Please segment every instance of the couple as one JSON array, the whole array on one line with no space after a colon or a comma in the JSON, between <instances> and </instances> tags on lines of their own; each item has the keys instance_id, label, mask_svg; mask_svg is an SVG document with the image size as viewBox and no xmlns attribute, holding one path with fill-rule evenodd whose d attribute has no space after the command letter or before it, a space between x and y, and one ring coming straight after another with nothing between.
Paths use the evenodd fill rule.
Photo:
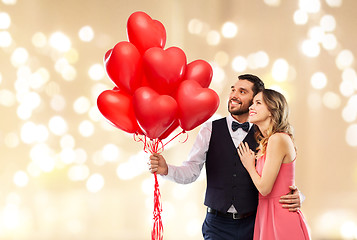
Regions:
<instances>
[{"instance_id":1,"label":"couple","mask_svg":"<svg viewBox=\"0 0 357 240\"><path fill-rule=\"evenodd\" d=\"M166 178L182 184L191 183L197 179L204 164L206 164L207 189L204 203L207 207L207 214L202 229L204 239L222 240L251 239L264 239L268 240L285 239L309 239L309 235L305 221L299 209L301 205L299 192L294 186L294 175L296 152L288 119L288 108L285 98L278 92L264 88L264 84L259 77L249 74L239 76L229 95L228 110L230 114L225 118L205 123L200 130L187 160L180 166L168 165L162 155L156 154L150 156L149 166L152 173L156 172Z\"/></svg>"}]
</instances>

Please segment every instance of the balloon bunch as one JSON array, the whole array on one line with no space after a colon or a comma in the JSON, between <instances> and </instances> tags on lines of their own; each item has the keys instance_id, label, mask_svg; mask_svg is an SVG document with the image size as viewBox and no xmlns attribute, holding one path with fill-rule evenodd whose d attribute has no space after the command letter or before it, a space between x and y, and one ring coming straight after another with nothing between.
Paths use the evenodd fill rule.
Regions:
<instances>
[{"instance_id":1,"label":"balloon bunch","mask_svg":"<svg viewBox=\"0 0 357 240\"><path fill-rule=\"evenodd\" d=\"M127 22L127 31L128 41L121 41L105 53L104 60L105 69L108 76L115 85L113 89L103 91L98 97L97 102L98 108L104 117L116 127L128 133L132 133L145 143L144 149L152 153L163 151L162 140L166 138L178 127L182 128L182 133L195 128L210 118L215 112L219 105L219 98L216 92L209 88L213 73L210 64L203 60L195 60L188 64L184 51L177 47L171 47L164 49L166 41L166 31L162 23L153 19L144 12L133 12ZM160 199L156 173L155 178L154 215L154 228L152 232L152 239L162 239L161 208Z\"/></svg>"}]
</instances>

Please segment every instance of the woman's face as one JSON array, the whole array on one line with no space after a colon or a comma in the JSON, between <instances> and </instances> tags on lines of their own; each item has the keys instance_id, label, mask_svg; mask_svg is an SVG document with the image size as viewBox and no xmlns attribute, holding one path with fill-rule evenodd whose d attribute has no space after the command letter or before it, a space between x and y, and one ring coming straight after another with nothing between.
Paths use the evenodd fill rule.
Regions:
<instances>
[{"instance_id":1,"label":"woman's face","mask_svg":"<svg viewBox=\"0 0 357 240\"><path fill-rule=\"evenodd\" d=\"M260 92L253 98L253 103L249 108L249 122L256 124L267 121L270 121L271 117L271 113L270 113L266 104L263 99L263 94L264 93Z\"/></svg>"}]
</instances>

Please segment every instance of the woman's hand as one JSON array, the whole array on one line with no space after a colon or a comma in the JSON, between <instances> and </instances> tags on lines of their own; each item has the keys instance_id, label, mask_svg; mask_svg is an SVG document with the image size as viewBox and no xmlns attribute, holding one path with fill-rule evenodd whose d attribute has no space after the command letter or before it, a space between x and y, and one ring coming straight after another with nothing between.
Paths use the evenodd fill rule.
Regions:
<instances>
[{"instance_id":1,"label":"woman's hand","mask_svg":"<svg viewBox=\"0 0 357 240\"><path fill-rule=\"evenodd\" d=\"M244 167L246 168L248 172L253 169L255 169L255 153L249 147L248 143L246 142L241 142L237 149L238 153L239 156Z\"/></svg>"}]
</instances>

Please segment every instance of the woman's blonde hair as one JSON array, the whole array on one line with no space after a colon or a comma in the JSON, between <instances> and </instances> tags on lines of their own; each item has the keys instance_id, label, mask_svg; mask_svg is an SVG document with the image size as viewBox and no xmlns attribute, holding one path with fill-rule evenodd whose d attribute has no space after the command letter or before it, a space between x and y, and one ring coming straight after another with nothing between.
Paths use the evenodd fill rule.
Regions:
<instances>
[{"instance_id":1,"label":"woman's blonde hair","mask_svg":"<svg viewBox=\"0 0 357 240\"><path fill-rule=\"evenodd\" d=\"M284 96L280 93L274 90L270 89L265 89L261 91L262 93L262 97L264 102L267 106L268 110L271 114L271 123L267 131L267 135L265 138L257 127L256 134L256 139L259 145L257 150L261 150L261 154L263 155L265 154L269 137L276 133L285 133L289 135L293 139L293 130L288 120L289 114L289 108L286 100Z\"/></svg>"}]
</instances>

